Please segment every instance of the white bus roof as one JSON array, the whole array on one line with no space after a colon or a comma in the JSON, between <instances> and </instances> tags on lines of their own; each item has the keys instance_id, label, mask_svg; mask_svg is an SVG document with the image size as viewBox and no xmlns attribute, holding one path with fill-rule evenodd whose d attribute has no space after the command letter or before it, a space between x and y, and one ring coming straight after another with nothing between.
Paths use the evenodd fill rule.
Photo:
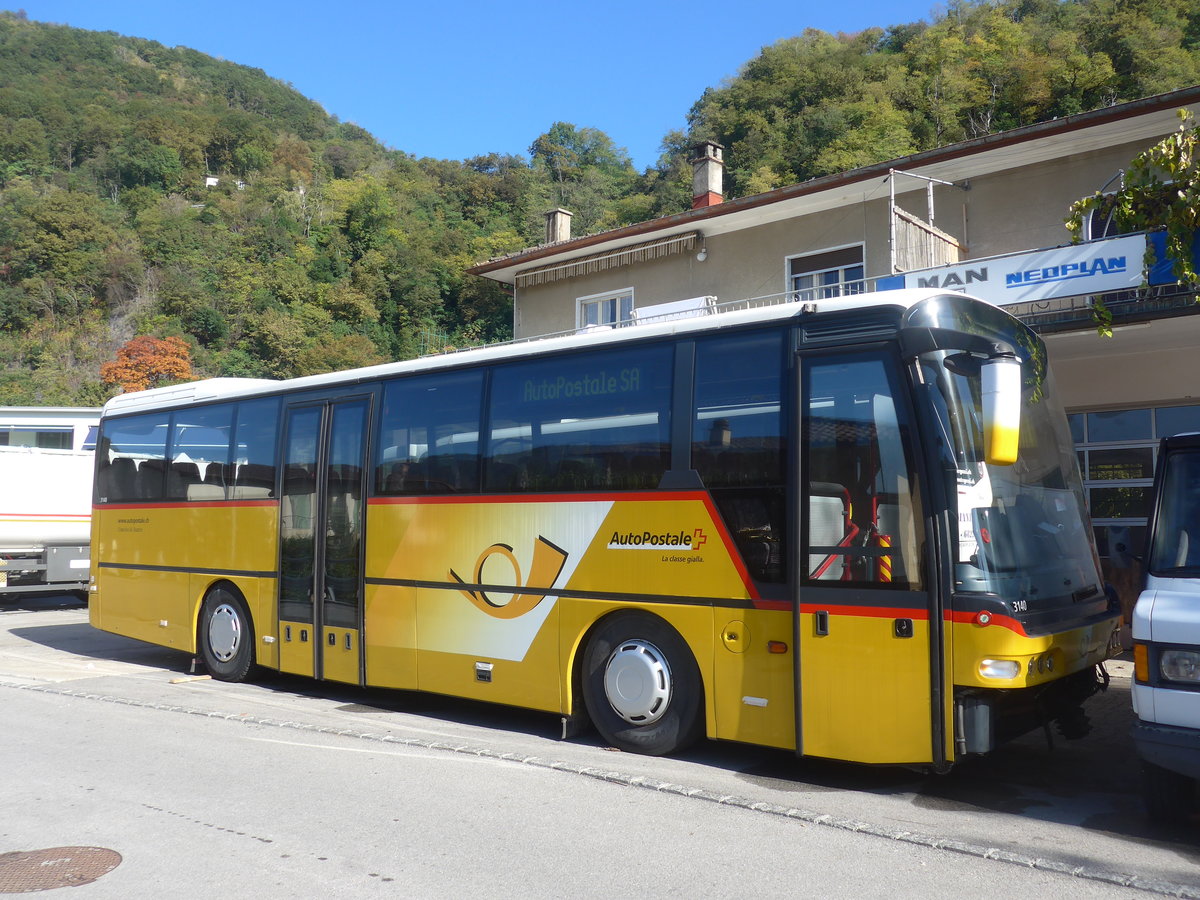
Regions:
<instances>
[{"instance_id":1,"label":"white bus roof","mask_svg":"<svg viewBox=\"0 0 1200 900\"><path fill-rule=\"evenodd\" d=\"M572 349L590 349L608 345L620 345L635 339L702 333L732 327L782 321L805 314L831 313L872 308L897 307L908 308L933 296L968 296L939 289L903 289L830 298L809 302L790 302L715 312L682 319L676 319L515 341L467 350L318 375L282 380L246 378L215 378L119 395L109 400L102 411L108 415L182 405L209 400L243 398L279 392L317 389L390 377L500 361Z\"/></svg>"}]
</instances>

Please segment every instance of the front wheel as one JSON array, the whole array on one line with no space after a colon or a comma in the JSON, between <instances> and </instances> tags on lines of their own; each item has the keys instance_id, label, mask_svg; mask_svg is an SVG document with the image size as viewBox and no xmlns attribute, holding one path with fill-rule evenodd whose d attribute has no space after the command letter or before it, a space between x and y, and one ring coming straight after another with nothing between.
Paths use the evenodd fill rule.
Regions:
<instances>
[{"instance_id":1,"label":"front wheel","mask_svg":"<svg viewBox=\"0 0 1200 900\"><path fill-rule=\"evenodd\" d=\"M629 612L616 614L602 623L590 639L584 657L583 691L588 713L601 735L613 746L623 750L657 756L680 751L696 741L703 732L703 692L699 671L691 652L679 634L663 620L646 614Z\"/></svg>"},{"instance_id":2,"label":"front wheel","mask_svg":"<svg viewBox=\"0 0 1200 900\"><path fill-rule=\"evenodd\" d=\"M198 640L202 658L206 668L213 678L224 681L239 682L247 680L254 666L254 648L253 631L249 615L241 598L231 590L218 587L210 591L203 601L200 618Z\"/></svg>"}]
</instances>

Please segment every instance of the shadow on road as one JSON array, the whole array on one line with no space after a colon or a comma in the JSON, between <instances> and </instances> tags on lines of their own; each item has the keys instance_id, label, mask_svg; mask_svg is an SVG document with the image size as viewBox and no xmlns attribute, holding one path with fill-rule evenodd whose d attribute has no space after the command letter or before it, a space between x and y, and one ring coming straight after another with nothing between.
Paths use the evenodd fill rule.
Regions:
<instances>
[{"instance_id":1,"label":"shadow on road","mask_svg":"<svg viewBox=\"0 0 1200 900\"><path fill-rule=\"evenodd\" d=\"M1054 733L1051 741L1040 730L1004 745L987 756L962 759L948 774L938 775L897 767L880 767L797 757L789 752L705 740L678 758L710 767L724 769L750 785L782 792L851 791L907 798L915 807L1016 815L1053 823L1063 822L1161 846L1165 843L1191 863L1200 865L1200 822L1184 828L1152 827L1141 810L1138 764L1129 732L1133 720L1127 683L1114 681L1108 691L1087 703L1094 730L1088 737L1070 742ZM413 692L343 687L270 672L263 682L279 690L340 702L344 711L361 715L395 712L552 740L559 738L559 717L479 702ZM600 735L590 730L570 740L574 743L604 748Z\"/></svg>"},{"instance_id":2,"label":"shadow on road","mask_svg":"<svg viewBox=\"0 0 1200 900\"><path fill-rule=\"evenodd\" d=\"M1086 706L1094 729L1087 738L1071 741L1037 732L1008 743L987 756L963 759L945 776L896 767L876 767L797 757L792 753L737 744L704 741L679 758L729 772L750 785L785 793L854 791L903 798L920 808L1016 815L1051 823L1068 823L1161 847L1165 844L1191 864L1200 864L1200 822L1181 828L1152 827L1145 819L1140 802L1138 765L1129 731L1133 721L1127 681L1115 679L1107 692L1091 699ZM560 738L560 717L481 702L407 691L361 688L261 670L254 687L271 692L321 700L356 716L397 713L551 740ZM156 666L170 672L190 672L193 655L102 632L81 623L12 628L9 634L46 647L79 656ZM605 747L597 733L588 730L570 740L585 746ZM39 598L26 605L30 609L61 608Z\"/></svg>"},{"instance_id":3,"label":"shadow on road","mask_svg":"<svg viewBox=\"0 0 1200 900\"><path fill-rule=\"evenodd\" d=\"M9 611L20 611L31 612L50 609L85 609L87 605L85 601L73 595L65 594L56 594L37 593L33 594L5 594L0 597L0 612Z\"/></svg>"}]
</instances>

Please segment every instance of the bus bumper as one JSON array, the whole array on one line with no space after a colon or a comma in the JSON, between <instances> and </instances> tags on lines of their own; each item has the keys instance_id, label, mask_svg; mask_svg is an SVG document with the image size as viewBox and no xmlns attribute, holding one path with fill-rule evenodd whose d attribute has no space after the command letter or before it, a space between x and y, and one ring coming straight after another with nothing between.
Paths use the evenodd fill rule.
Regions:
<instances>
[{"instance_id":1,"label":"bus bumper","mask_svg":"<svg viewBox=\"0 0 1200 900\"><path fill-rule=\"evenodd\" d=\"M1062 736L1071 739L1083 737L1090 731L1090 724L1082 707L1083 702L1107 686L1107 678L1098 667L1093 666L1052 682L1028 688L987 690L958 689L955 695L955 742L956 756L987 753L999 745L1036 729L1048 730L1051 723L1055 723Z\"/></svg>"}]
</instances>

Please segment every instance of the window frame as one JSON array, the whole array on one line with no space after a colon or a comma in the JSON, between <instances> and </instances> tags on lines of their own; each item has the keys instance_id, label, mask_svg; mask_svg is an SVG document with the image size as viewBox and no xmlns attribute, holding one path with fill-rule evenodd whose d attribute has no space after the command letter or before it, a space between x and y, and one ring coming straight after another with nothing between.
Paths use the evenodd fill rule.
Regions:
<instances>
[{"instance_id":1,"label":"window frame","mask_svg":"<svg viewBox=\"0 0 1200 900\"><path fill-rule=\"evenodd\" d=\"M918 416L908 385L908 368L890 347L856 345L801 352L799 359L800 389L796 397L796 453L794 461L800 477L797 516L799 520L794 542L798 567L791 577L800 588L809 591L831 589L838 591L873 590L927 594L931 589L924 548L927 541L925 518L930 500L928 492ZM872 561L887 554L881 547L846 544L846 554L833 553L833 547L813 542L812 496L831 496L816 488L835 487L843 488L848 530L865 537L868 529L860 529L850 518L862 487L853 490L843 482L825 484L815 471L811 423L821 417L813 414L814 406L813 369L818 365L854 363L879 363L896 418L896 442L893 447L902 456L907 487L907 503L898 499L898 505L909 507L904 518L912 533L895 532L886 535L899 554L893 556L892 574L885 577ZM845 566L855 556L868 567L868 577L854 577L852 572L843 577L827 579L810 568L810 559L824 553L827 561L840 556Z\"/></svg>"},{"instance_id":2,"label":"window frame","mask_svg":"<svg viewBox=\"0 0 1200 900\"><path fill-rule=\"evenodd\" d=\"M576 298L576 329L603 327L624 327L633 323L633 311L636 307L634 287L630 286L625 288L584 296ZM587 323L585 311L589 306L598 306L609 301L616 302L615 317L613 321L599 321L592 323ZM629 302L628 314L625 318L621 318L620 302L627 297Z\"/></svg>"},{"instance_id":3,"label":"window frame","mask_svg":"<svg viewBox=\"0 0 1200 900\"><path fill-rule=\"evenodd\" d=\"M490 392L490 372L488 367L471 367L460 369L433 370L384 380L379 383L379 408L372 430L376 444L371 453L370 495L386 497L425 496L449 493L481 494L481 460L487 398ZM451 422L448 417L439 416L437 405L412 404L405 407L405 416L399 416L389 405L411 390L458 392L466 390L468 397L474 390L475 406L473 421ZM453 467L466 485L430 477L433 465ZM457 444L471 445L470 462L464 452L458 460L444 449ZM413 456L414 432L423 432L425 450L421 456ZM393 442L401 431L408 446L403 455ZM384 429L391 431L385 440ZM409 475L415 468L418 474ZM392 449L396 453L385 456Z\"/></svg>"},{"instance_id":4,"label":"window frame","mask_svg":"<svg viewBox=\"0 0 1200 900\"><path fill-rule=\"evenodd\" d=\"M678 389L675 363L680 342L671 340L635 343L562 355L558 354L499 363L491 367L480 452L483 465L482 493L508 493L513 476L526 483L521 493L581 493L655 489L672 466L674 393ZM615 381L635 364L652 374L661 366L666 390L659 397L650 385L633 389L632 402L657 398L662 402L653 410L654 422L616 422L623 418L636 419L650 412L628 413L612 408L616 399L603 392L591 405L578 401L572 405L572 414L555 423L556 397L540 401L552 404L540 410L532 406L527 410L509 400L516 392L502 393L509 379L544 368L555 372L579 364L581 380L599 371ZM654 452L622 453L623 441L610 442L606 437L648 427L657 430L660 465L653 465ZM606 467L600 463L607 447L614 461L624 458L634 468L604 475ZM555 434L596 435L584 444L546 436ZM519 447L509 455L497 455L496 448L512 441ZM511 415L527 411L548 413L550 417L537 418ZM579 456L577 451L586 447L593 451ZM517 465L516 473L516 477L507 467ZM636 483L650 477L654 483ZM578 471L568 475L568 465Z\"/></svg>"},{"instance_id":5,"label":"window frame","mask_svg":"<svg viewBox=\"0 0 1200 900\"><path fill-rule=\"evenodd\" d=\"M799 302L808 302L835 297L850 296L866 292L867 282L865 263L865 241L829 247L818 251L785 255L785 292ZM821 284L802 288L797 285L798 278L827 274L837 271L838 277L836 284ZM829 265L818 265L814 268L806 268L802 271L795 271L797 262L805 259L819 261L821 257L832 258ZM857 249L859 258L857 263L837 264L837 255ZM857 279L846 279L846 271L858 267L862 272ZM829 293L834 287L837 292Z\"/></svg>"}]
</instances>

